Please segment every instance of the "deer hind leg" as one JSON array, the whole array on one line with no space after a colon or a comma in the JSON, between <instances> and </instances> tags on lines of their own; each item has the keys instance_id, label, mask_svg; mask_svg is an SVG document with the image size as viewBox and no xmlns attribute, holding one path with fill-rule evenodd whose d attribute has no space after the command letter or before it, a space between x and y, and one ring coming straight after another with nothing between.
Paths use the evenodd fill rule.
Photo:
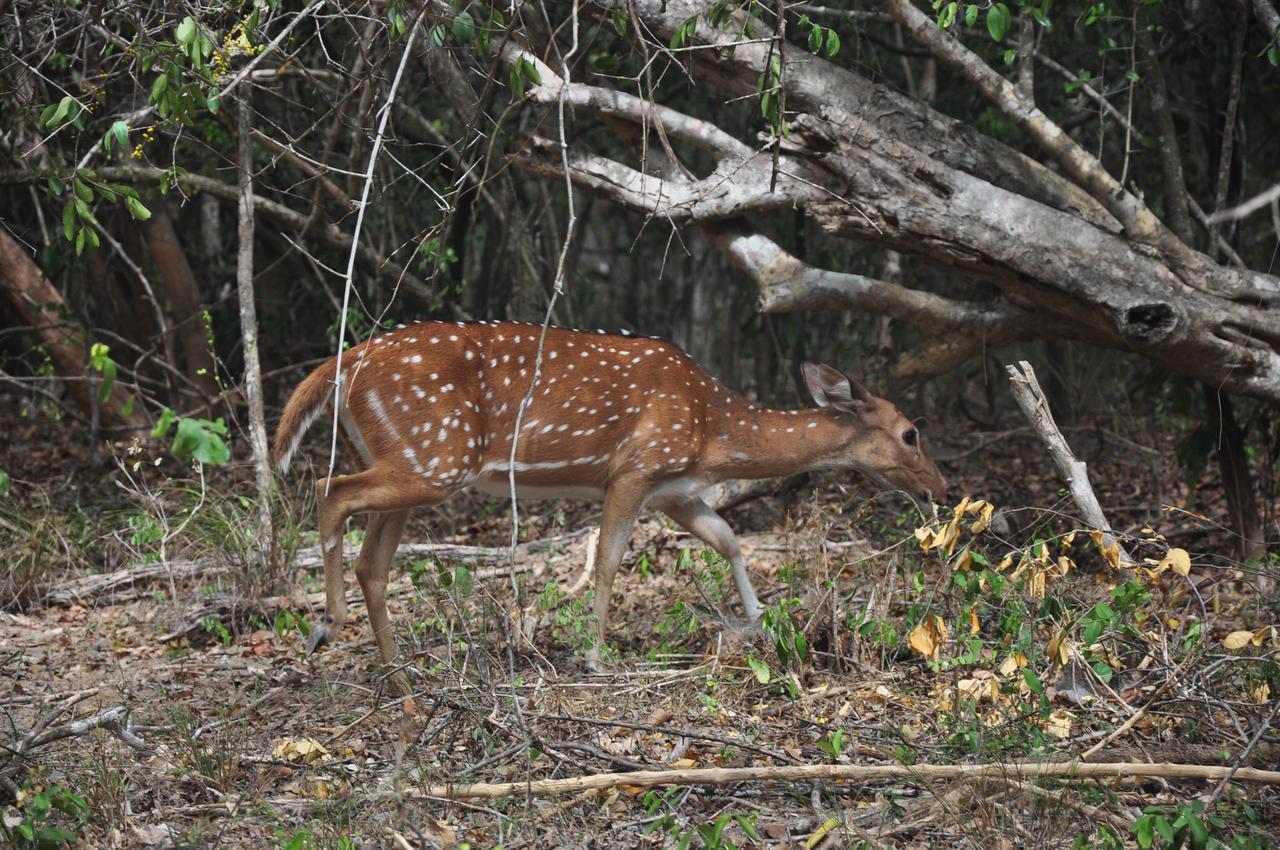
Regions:
<instances>
[{"instance_id":1,"label":"deer hind leg","mask_svg":"<svg viewBox=\"0 0 1280 850\"><path fill-rule=\"evenodd\" d=\"M725 520L700 498L663 503L658 507L682 527L708 544L731 564L733 578L749 622L756 622L762 614L762 609L753 587L734 533Z\"/></svg>"},{"instance_id":2,"label":"deer hind leg","mask_svg":"<svg viewBox=\"0 0 1280 850\"><path fill-rule=\"evenodd\" d=\"M388 470L375 467L353 475L320 480L316 486L320 540L324 563L326 600L325 615L313 626L307 644L307 654L336 639L346 617L341 541L347 520L353 514L367 512L407 512L410 508L440 502L448 495L447 491L426 486L422 479L411 476L407 478L397 470ZM385 656L388 648L393 649L389 633L382 637L387 619L385 604L385 562L377 569L384 547L379 544L386 539L387 521L375 522L378 533L367 536L360 561L368 564L368 579L374 583L380 571L383 580L372 600L362 580L371 623L379 637L379 646ZM401 521L391 545L385 547L388 563L403 526Z\"/></svg>"},{"instance_id":3,"label":"deer hind leg","mask_svg":"<svg viewBox=\"0 0 1280 850\"><path fill-rule=\"evenodd\" d=\"M601 523L601 534L594 567L595 581L594 590L594 612L596 619L596 645L589 650L587 657L588 666L595 671L600 669L600 649L604 644L608 626L609 603L615 576L624 554L643 501L643 488L613 483L606 492Z\"/></svg>"},{"instance_id":4,"label":"deer hind leg","mask_svg":"<svg viewBox=\"0 0 1280 850\"><path fill-rule=\"evenodd\" d=\"M365 539L357 563L356 572L365 600L370 622L383 662L389 664L395 656L395 646L386 605L386 589L390 563L398 546L409 515L408 509L383 513L371 514Z\"/></svg>"}]
</instances>

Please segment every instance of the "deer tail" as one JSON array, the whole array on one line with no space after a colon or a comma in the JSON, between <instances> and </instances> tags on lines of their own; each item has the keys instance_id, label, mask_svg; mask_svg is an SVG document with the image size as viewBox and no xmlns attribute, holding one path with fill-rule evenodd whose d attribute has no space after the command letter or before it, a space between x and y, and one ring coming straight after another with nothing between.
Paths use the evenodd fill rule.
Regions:
<instances>
[{"instance_id":1,"label":"deer tail","mask_svg":"<svg viewBox=\"0 0 1280 850\"><path fill-rule=\"evenodd\" d=\"M291 459L300 445L303 435L324 410L331 397L336 376L336 359L331 359L314 370L294 390L287 403L276 428L272 452L272 461L281 475L286 474Z\"/></svg>"}]
</instances>

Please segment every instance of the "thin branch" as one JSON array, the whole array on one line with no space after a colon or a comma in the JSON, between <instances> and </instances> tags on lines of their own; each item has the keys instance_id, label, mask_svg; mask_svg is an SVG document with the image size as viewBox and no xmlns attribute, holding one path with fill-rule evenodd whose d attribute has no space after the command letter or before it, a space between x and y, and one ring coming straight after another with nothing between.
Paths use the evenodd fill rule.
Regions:
<instances>
[{"instance_id":1,"label":"thin branch","mask_svg":"<svg viewBox=\"0 0 1280 850\"><path fill-rule=\"evenodd\" d=\"M344 377L342 369L342 357L345 344L346 328L356 260L359 249L359 239L373 179L373 175L388 121L421 20L420 15L415 17L407 38L398 67L382 109L378 127L368 159L356 220L351 238L351 248L344 277L344 287L339 326L334 387L332 436L326 483L326 494L335 469L341 404L341 394Z\"/></svg>"},{"instance_id":2,"label":"thin branch","mask_svg":"<svg viewBox=\"0 0 1280 850\"><path fill-rule=\"evenodd\" d=\"M107 180L137 183L161 183L170 178L176 186L196 191L203 191L226 201L237 202L238 190L235 185L202 175L191 173L175 175L166 170L149 166L125 165L97 169L98 177ZM303 233L312 234L332 247L349 251L354 243L352 237L330 223L321 228L309 227L310 222L307 216L296 212L284 204L256 195L254 199L255 210ZM431 301L431 290L405 268L365 245L358 248L361 261L367 265L402 281L407 289L422 300ZM0 183L27 183L44 178L42 173L26 171L0 172Z\"/></svg>"},{"instance_id":3,"label":"thin branch","mask_svg":"<svg viewBox=\"0 0 1280 850\"><path fill-rule=\"evenodd\" d=\"M312 14L325 0L314 0L290 21L272 40L247 63L214 95L216 100L223 100L242 82L251 75L260 63L275 52L280 45L301 22ZM126 117L126 123L132 126L150 116L156 109L156 105L149 105L137 110ZM96 141L78 162L76 170L80 170L86 167L91 159L100 151L105 140L105 136Z\"/></svg>"},{"instance_id":4,"label":"thin branch","mask_svg":"<svg viewBox=\"0 0 1280 850\"><path fill-rule=\"evenodd\" d=\"M1211 225L1222 222L1241 219L1267 206L1280 199L1280 182L1268 189L1233 207L1215 212L1205 217L1206 223Z\"/></svg>"}]
</instances>

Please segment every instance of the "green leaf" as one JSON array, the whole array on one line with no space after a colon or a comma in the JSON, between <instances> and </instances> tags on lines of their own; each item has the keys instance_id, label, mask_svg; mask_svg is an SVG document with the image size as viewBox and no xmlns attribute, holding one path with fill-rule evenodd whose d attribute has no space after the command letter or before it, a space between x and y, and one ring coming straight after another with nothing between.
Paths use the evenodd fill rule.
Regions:
<instances>
[{"instance_id":1,"label":"green leaf","mask_svg":"<svg viewBox=\"0 0 1280 850\"><path fill-rule=\"evenodd\" d=\"M965 23L966 27L973 27L976 23L979 11L978 5L973 4L966 5L965 14Z\"/></svg>"},{"instance_id":2,"label":"green leaf","mask_svg":"<svg viewBox=\"0 0 1280 850\"><path fill-rule=\"evenodd\" d=\"M149 98L149 102L153 104L161 103L161 99L167 89L169 80L167 73L163 73L156 78L152 85Z\"/></svg>"},{"instance_id":3,"label":"green leaf","mask_svg":"<svg viewBox=\"0 0 1280 850\"><path fill-rule=\"evenodd\" d=\"M175 42L182 46L186 46L190 44L196 36L197 28L196 21L191 17L187 15L177 27L175 31Z\"/></svg>"},{"instance_id":4,"label":"green leaf","mask_svg":"<svg viewBox=\"0 0 1280 850\"><path fill-rule=\"evenodd\" d=\"M1138 846L1144 850L1151 847L1154 837L1153 826L1152 821L1154 816L1148 815L1144 815L1134 822L1131 828L1135 834Z\"/></svg>"},{"instance_id":5,"label":"green leaf","mask_svg":"<svg viewBox=\"0 0 1280 850\"><path fill-rule=\"evenodd\" d=\"M1167 843L1172 844L1174 841L1174 832L1167 818L1160 816L1153 816L1154 828L1156 832Z\"/></svg>"},{"instance_id":6,"label":"green leaf","mask_svg":"<svg viewBox=\"0 0 1280 850\"><path fill-rule=\"evenodd\" d=\"M91 188L77 177L73 179L73 187L75 195L84 202L89 203L94 200L94 194Z\"/></svg>"},{"instance_id":7,"label":"green leaf","mask_svg":"<svg viewBox=\"0 0 1280 850\"><path fill-rule=\"evenodd\" d=\"M818 54L821 48L822 40L822 28L819 26L814 26L809 30L808 41L808 48L811 53Z\"/></svg>"},{"instance_id":8,"label":"green leaf","mask_svg":"<svg viewBox=\"0 0 1280 850\"><path fill-rule=\"evenodd\" d=\"M998 3L987 10L986 23L989 34L996 43L1003 41L1011 20L1011 14L1007 6L1003 3Z\"/></svg>"},{"instance_id":9,"label":"green leaf","mask_svg":"<svg viewBox=\"0 0 1280 850\"><path fill-rule=\"evenodd\" d=\"M475 35L475 23L473 17L469 12L464 10L457 14L452 21L452 32L455 40L461 44L470 44L474 41Z\"/></svg>"},{"instance_id":10,"label":"green leaf","mask_svg":"<svg viewBox=\"0 0 1280 850\"><path fill-rule=\"evenodd\" d=\"M771 671L767 663L751 655L747 655L747 664L759 682L766 685L771 681L772 675Z\"/></svg>"},{"instance_id":11,"label":"green leaf","mask_svg":"<svg viewBox=\"0 0 1280 850\"><path fill-rule=\"evenodd\" d=\"M1266 54L1267 58L1271 65L1276 66L1280 66L1280 40L1275 40L1268 48Z\"/></svg>"},{"instance_id":12,"label":"green leaf","mask_svg":"<svg viewBox=\"0 0 1280 850\"><path fill-rule=\"evenodd\" d=\"M155 426L150 433L151 438L164 438L172 426L178 419L177 415L171 408L165 407Z\"/></svg>"},{"instance_id":13,"label":"green leaf","mask_svg":"<svg viewBox=\"0 0 1280 850\"><path fill-rule=\"evenodd\" d=\"M151 211L138 199L131 197L125 197L125 204L130 214L135 220L142 221L147 221L152 215Z\"/></svg>"},{"instance_id":14,"label":"green leaf","mask_svg":"<svg viewBox=\"0 0 1280 850\"><path fill-rule=\"evenodd\" d=\"M459 565L455 567L453 578L453 586L462 597L468 597L473 593L473 575L471 571L464 566Z\"/></svg>"},{"instance_id":15,"label":"green leaf","mask_svg":"<svg viewBox=\"0 0 1280 850\"><path fill-rule=\"evenodd\" d=\"M1029 666L1023 669L1023 679L1033 693L1040 694L1044 692L1044 686L1033 670Z\"/></svg>"},{"instance_id":16,"label":"green leaf","mask_svg":"<svg viewBox=\"0 0 1280 850\"><path fill-rule=\"evenodd\" d=\"M77 234L75 242L75 248L77 256L82 255L85 243L87 228L81 227Z\"/></svg>"},{"instance_id":17,"label":"green leaf","mask_svg":"<svg viewBox=\"0 0 1280 850\"><path fill-rule=\"evenodd\" d=\"M834 29L826 29L827 38L824 51L827 58L832 58L836 56L840 49L841 44L839 36Z\"/></svg>"},{"instance_id":18,"label":"green leaf","mask_svg":"<svg viewBox=\"0 0 1280 850\"><path fill-rule=\"evenodd\" d=\"M74 104L74 100L69 94L60 100L49 121L46 126L53 127L59 126L67 115Z\"/></svg>"},{"instance_id":19,"label":"green leaf","mask_svg":"<svg viewBox=\"0 0 1280 850\"><path fill-rule=\"evenodd\" d=\"M623 10L615 10L612 16L612 21L614 29L619 37L625 36L628 27L629 19L628 13Z\"/></svg>"},{"instance_id":20,"label":"green leaf","mask_svg":"<svg viewBox=\"0 0 1280 850\"><path fill-rule=\"evenodd\" d=\"M99 391L98 404L102 405L106 403L109 397L117 376L117 366L113 360L107 360L102 370L102 379Z\"/></svg>"},{"instance_id":21,"label":"green leaf","mask_svg":"<svg viewBox=\"0 0 1280 850\"><path fill-rule=\"evenodd\" d=\"M76 219L76 213L74 204L70 200L64 208L63 219L64 235L69 242L73 237Z\"/></svg>"},{"instance_id":22,"label":"green leaf","mask_svg":"<svg viewBox=\"0 0 1280 850\"><path fill-rule=\"evenodd\" d=\"M0 468L0 498L4 498L9 495L11 482L10 477L6 471Z\"/></svg>"},{"instance_id":23,"label":"green leaf","mask_svg":"<svg viewBox=\"0 0 1280 850\"><path fill-rule=\"evenodd\" d=\"M38 121L39 125L43 127L47 127L50 126L52 117L58 106L57 104L48 104L42 111Z\"/></svg>"},{"instance_id":24,"label":"green leaf","mask_svg":"<svg viewBox=\"0 0 1280 850\"><path fill-rule=\"evenodd\" d=\"M429 34L431 44L435 47L441 47L446 43L447 32L443 24L438 23L431 27Z\"/></svg>"},{"instance_id":25,"label":"green leaf","mask_svg":"<svg viewBox=\"0 0 1280 850\"><path fill-rule=\"evenodd\" d=\"M524 59L520 58L512 65L509 75L509 87L512 93L512 98L517 101L522 100L525 95L524 79L521 66Z\"/></svg>"}]
</instances>

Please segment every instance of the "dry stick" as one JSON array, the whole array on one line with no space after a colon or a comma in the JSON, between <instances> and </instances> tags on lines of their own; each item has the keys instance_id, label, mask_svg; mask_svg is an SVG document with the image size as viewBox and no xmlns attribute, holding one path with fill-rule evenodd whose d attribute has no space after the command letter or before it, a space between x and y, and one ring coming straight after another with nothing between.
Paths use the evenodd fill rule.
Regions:
<instances>
[{"instance_id":1,"label":"dry stick","mask_svg":"<svg viewBox=\"0 0 1280 850\"><path fill-rule=\"evenodd\" d=\"M470 798L494 799L519 794L545 796L611 788L623 785L642 787L685 784L724 785L747 781L781 781L802 782L814 780L868 782L891 780L1004 779L1011 777L1050 777L1074 779L1140 777L1219 780L1228 776L1238 781L1280 786L1280 772L1241 767L1232 774L1232 768L1214 765L1135 763L1101 763L1050 762L1046 763L954 765L812 765L639 771L627 773L609 773L527 782L424 786L416 791L422 795L455 799Z\"/></svg>"},{"instance_id":2,"label":"dry stick","mask_svg":"<svg viewBox=\"0 0 1280 850\"><path fill-rule=\"evenodd\" d=\"M1020 361L1018 366L1006 365L1015 399L1027 419L1039 434L1071 492L1074 500L1089 524L1102 531L1104 548L1109 549L1118 543L1107 521L1087 476L1087 465L1075 457L1053 418L1046 398L1038 383L1032 366L1027 361ZM1123 563L1134 563L1133 559L1122 547L1119 551ZM1132 573L1126 569L1121 573Z\"/></svg>"}]
</instances>

